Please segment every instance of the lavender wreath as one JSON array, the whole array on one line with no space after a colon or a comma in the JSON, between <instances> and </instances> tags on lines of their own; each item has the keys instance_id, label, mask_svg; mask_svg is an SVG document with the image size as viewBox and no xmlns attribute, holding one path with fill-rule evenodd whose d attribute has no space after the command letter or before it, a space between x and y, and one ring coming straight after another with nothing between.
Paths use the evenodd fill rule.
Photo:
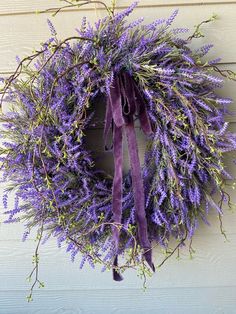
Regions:
<instances>
[{"instance_id":1,"label":"lavender wreath","mask_svg":"<svg viewBox=\"0 0 236 314\"><path fill-rule=\"evenodd\" d=\"M189 43L194 39L202 36L200 29L201 24L210 22L213 18L199 24L192 35L184 39L182 35L187 29L170 27L178 12L176 11L167 19L159 19L148 25L142 25L142 19L129 23L125 20L138 3L134 4L118 14L106 6L109 14L92 27L84 19L77 35L61 41L57 39L56 31L49 21L52 37L42 45L40 50L20 61L15 73L5 81L2 98L13 109L1 115L2 129L1 167L4 181L10 181L3 197L8 222L25 221L25 239L33 227L38 227L38 244L35 254L35 267L30 276L38 269L38 246L46 232L46 237L55 236L59 243L66 242L73 261L79 251L82 256L81 267L86 260L93 267L95 263L103 263L105 268L113 269L114 280L122 280L121 273L128 267L141 267L143 275L150 269L155 270L152 260L152 243L167 247L172 236L178 240L178 245L170 255L185 242L187 238L191 239L201 219L206 222L209 207L214 207L221 217L223 202L231 203L225 187L232 178L226 171L222 159L223 153L236 150L236 135L228 131L225 119L231 99L219 97L215 90L222 85L223 80L212 73L216 71L229 78L235 79L235 74L227 70L220 70L217 66L218 59L203 63L202 58L212 46L207 44L196 51L190 50ZM92 152L87 150L85 132L90 125L98 100L101 96L105 101L106 111L104 131L104 144L107 150L112 149L114 154L114 178L95 167ZM144 163L140 166L134 124L137 119L147 139ZM125 133L128 143L131 168L127 175L122 176L122 138ZM15 192L15 205L13 209L7 209L8 193ZM215 202L211 195L217 192L220 196L220 203ZM118 265L118 257L122 253L125 257L125 263ZM112 148L107 143L109 133L113 134ZM19 76L23 71L27 77L22 80ZM39 281L37 275L33 286Z\"/></svg>"}]
</instances>

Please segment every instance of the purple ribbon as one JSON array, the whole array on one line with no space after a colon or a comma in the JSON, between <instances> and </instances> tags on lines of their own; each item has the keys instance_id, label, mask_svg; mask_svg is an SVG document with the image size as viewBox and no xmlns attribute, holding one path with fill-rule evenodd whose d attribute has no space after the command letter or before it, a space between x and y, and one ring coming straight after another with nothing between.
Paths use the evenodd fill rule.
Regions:
<instances>
[{"instance_id":1,"label":"purple ribbon","mask_svg":"<svg viewBox=\"0 0 236 314\"><path fill-rule=\"evenodd\" d=\"M151 244L148 237L145 204L144 188L143 184L141 167L138 152L138 148L134 124L134 116L137 112L143 132L149 136L152 132L151 125L148 117L144 100L133 78L127 73L123 72L116 76L110 90L110 94L107 100L104 134L105 145L106 145L108 134L113 124L113 142L114 164L114 175L112 191L112 203L113 219L116 226L113 227L113 236L116 252L117 253L114 260L113 279L120 282L123 278L116 269L118 262L118 256L119 238L122 215L122 185L123 151L122 147L123 135L123 129L125 129L127 139L129 154L131 169L132 185L133 189L135 210L138 232L138 236L139 242L144 252L144 257L151 269L155 272L155 268L152 262L152 257Z\"/></svg>"}]
</instances>

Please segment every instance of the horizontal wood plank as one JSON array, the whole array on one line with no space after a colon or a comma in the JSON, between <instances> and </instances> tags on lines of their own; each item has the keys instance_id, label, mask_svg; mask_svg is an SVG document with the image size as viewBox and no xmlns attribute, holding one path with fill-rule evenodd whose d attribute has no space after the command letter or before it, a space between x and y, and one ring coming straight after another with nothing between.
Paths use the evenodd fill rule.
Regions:
<instances>
[{"instance_id":1,"label":"horizontal wood plank","mask_svg":"<svg viewBox=\"0 0 236 314\"><path fill-rule=\"evenodd\" d=\"M25 297L28 291L16 291L13 293L10 291L0 292L0 314L43 314L53 314L93 314L91 313L101 314L105 313L110 314L132 314L155 313L170 314L170 313L181 314L217 314L221 313L234 314L236 304L235 299L236 287L215 287L213 288L185 288L162 289L148 290L144 292L138 289L128 293L124 290L116 291L103 290L97 291L40 291L35 293L33 302L26 304Z\"/></svg>"},{"instance_id":2,"label":"horizontal wood plank","mask_svg":"<svg viewBox=\"0 0 236 314\"><path fill-rule=\"evenodd\" d=\"M48 9L60 7L67 4L62 2L58 0L12 0L7 2L3 1L0 4L0 15L22 14L29 13L33 13L39 11L43 11ZM232 4L236 3L236 0L228 0L224 1L220 0L167 0L169 1L163 0L156 0L155 2L152 0L139 0L139 7L148 7L177 6L208 5L215 5L223 3ZM98 4L97 5L91 4L83 6L79 10L92 10L96 7L98 10L103 8L103 6ZM120 0L116 0L116 6L120 8L122 7L126 7L134 1ZM110 6L112 0L103 0L103 2Z\"/></svg>"},{"instance_id":3,"label":"horizontal wood plank","mask_svg":"<svg viewBox=\"0 0 236 314\"><path fill-rule=\"evenodd\" d=\"M22 24L22 16L2 16L0 20L1 35L0 40L0 72L8 72L13 71L16 66L15 56L19 54L21 58L31 53L34 48L38 48L40 42L44 41L50 36L46 20L51 15L26 15ZM234 29L236 28L236 21L234 13L236 9L236 4L228 5L224 4L214 7L214 12L219 15L219 20L204 26L205 37L194 41L191 47L196 48L206 43L214 43L215 47L209 54L208 59L222 57L222 62L236 62L235 56L236 42ZM83 12L67 12L58 15L52 19L58 32L58 36L62 39L75 34L74 29L79 26L83 16L86 15L91 22L97 20L96 12L87 10L86 14ZM212 6L207 5L202 7L198 5L194 10L194 15L189 19L189 7L182 7L180 11L179 16L174 24L175 27L185 26L193 30L194 25L203 20L209 18L212 14ZM135 10L129 20L134 20L142 16L146 17L146 23L152 21L158 17L168 17L171 13L170 8L162 7L158 11L147 8L140 8ZM224 44L222 44L222 38L224 38Z\"/></svg>"},{"instance_id":4,"label":"horizontal wood plank","mask_svg":"<svg viewBox=\"0 0 236 314\"><path fill-rule=\"evenodd\" d=\"M229 235L229 242L225 242L223 236L218 234L211 234L205 235L197 233L192 244L195 251L194 258L190 259L188 250L188 246L180 250L180 260L176 259L176 254L171 257L151 278L148 278L147 285L149 289L158 288L199 287L207 287L235 285L236 277L235 267L236 257L234 253L236 249L236 234ZM116 290L123 289L128 290L138 288L142 289L142 280L136 276L135 270L127 270L124 274L125 280L119 283L112 281L111 272L100 272L101 268L97 265L96 270L91 269L89 265L85 265L81 271L79 267L80 261L79 255L73 264L70 260L70 255L65 252L65 248L58 249L55 240L50 240L40 247L40 278L45 284L45 290L74 290L107 289ZM0 252L1 280L0 291L9 290L27 290L30 286L26 279L32 269L32 257L36 244L34 241L29 240L24 243L17 241L0 241ZM154 258L154 262L156 266L166 257L161 252L159 247L153 250ZM173 249L176 244L172 242Z\"/></svg>"},{"instance_id":5,"label":"horizontal wood plank","mask_svg":"<svg viewBox=\"0 0 236 314\"><path fill-rule=\"evenodd\" d=\"M27 291L13 291L0 292L0 314L7 314L94 314L92 313L101 314L142 314L146 313L177 314L219 314L224 313L231 314L235 314L236 299L235 301L236 287L216 287L209 288L184 288L162 289L154 289L143 291L140 289L132 290L128 292L124 290L115 291L106 289L97 291L93 290L87 291L46 291L42 290L34 293L34 302L27 304L26 299Z\"/></svg>"}]
</instances>

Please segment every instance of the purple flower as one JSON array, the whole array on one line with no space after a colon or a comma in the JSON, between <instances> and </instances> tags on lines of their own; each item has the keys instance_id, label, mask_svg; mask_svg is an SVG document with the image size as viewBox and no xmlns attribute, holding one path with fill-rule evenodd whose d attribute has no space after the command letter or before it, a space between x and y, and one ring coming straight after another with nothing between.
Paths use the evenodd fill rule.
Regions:
<instances>
[{"instance_id":1,"label":"purple flower","mask_svg":"<svg viewBox=\"0 0 236 314\"><path fill-rule=\"evenodd\" d=\"M47 21L47 22L52 36L56 36L57 34L56 30L52 23L48 18Z\"/></svg>"},{"instance_id":2,"label":"purple flower","mask_svg":"<svg viewBox=\"0 0 236 314\"><path fill-rule=\"evenodd\" d=\"M170 26L173 22L177 15L179 11L177 8L167 20L166 23L167 26Z\"/></svg>"}]
</instances>

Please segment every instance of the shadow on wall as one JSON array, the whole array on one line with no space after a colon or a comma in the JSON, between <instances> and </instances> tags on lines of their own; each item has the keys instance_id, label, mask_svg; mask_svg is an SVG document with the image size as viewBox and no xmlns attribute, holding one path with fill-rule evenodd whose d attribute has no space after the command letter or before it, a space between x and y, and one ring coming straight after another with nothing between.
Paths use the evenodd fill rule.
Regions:
<instances>
[{"instance_id":1,"label":"shadow on wall","mask_svg":"<svg viewBox=\"0 0 236 314\"><path fill-rule=\"evenodd\" d=\"M85 130L85 145L87 150L91 151L91 155L94 160L95 168L102 170L111 175L115 174L114 173L114 169L113 154L112 150L106 151L105 150L103 135L104 122L105 118L106 102L105 96L101 95L94 99L91 106L88 111L88 115L94 113L89 126L87 130ZM145 135L140 128L137 120L136 125L136 132L138 145L139 155L141 165L144 161L144 155L147 139ZM126 137L124 131L123 138L123 156L124 160L123 165L123 175L127 174L130 168L128 149L127 144ZM110 134L108 141L109 146L111 147L112 141L112 134Z\"/></svg>"}]
</instances>

